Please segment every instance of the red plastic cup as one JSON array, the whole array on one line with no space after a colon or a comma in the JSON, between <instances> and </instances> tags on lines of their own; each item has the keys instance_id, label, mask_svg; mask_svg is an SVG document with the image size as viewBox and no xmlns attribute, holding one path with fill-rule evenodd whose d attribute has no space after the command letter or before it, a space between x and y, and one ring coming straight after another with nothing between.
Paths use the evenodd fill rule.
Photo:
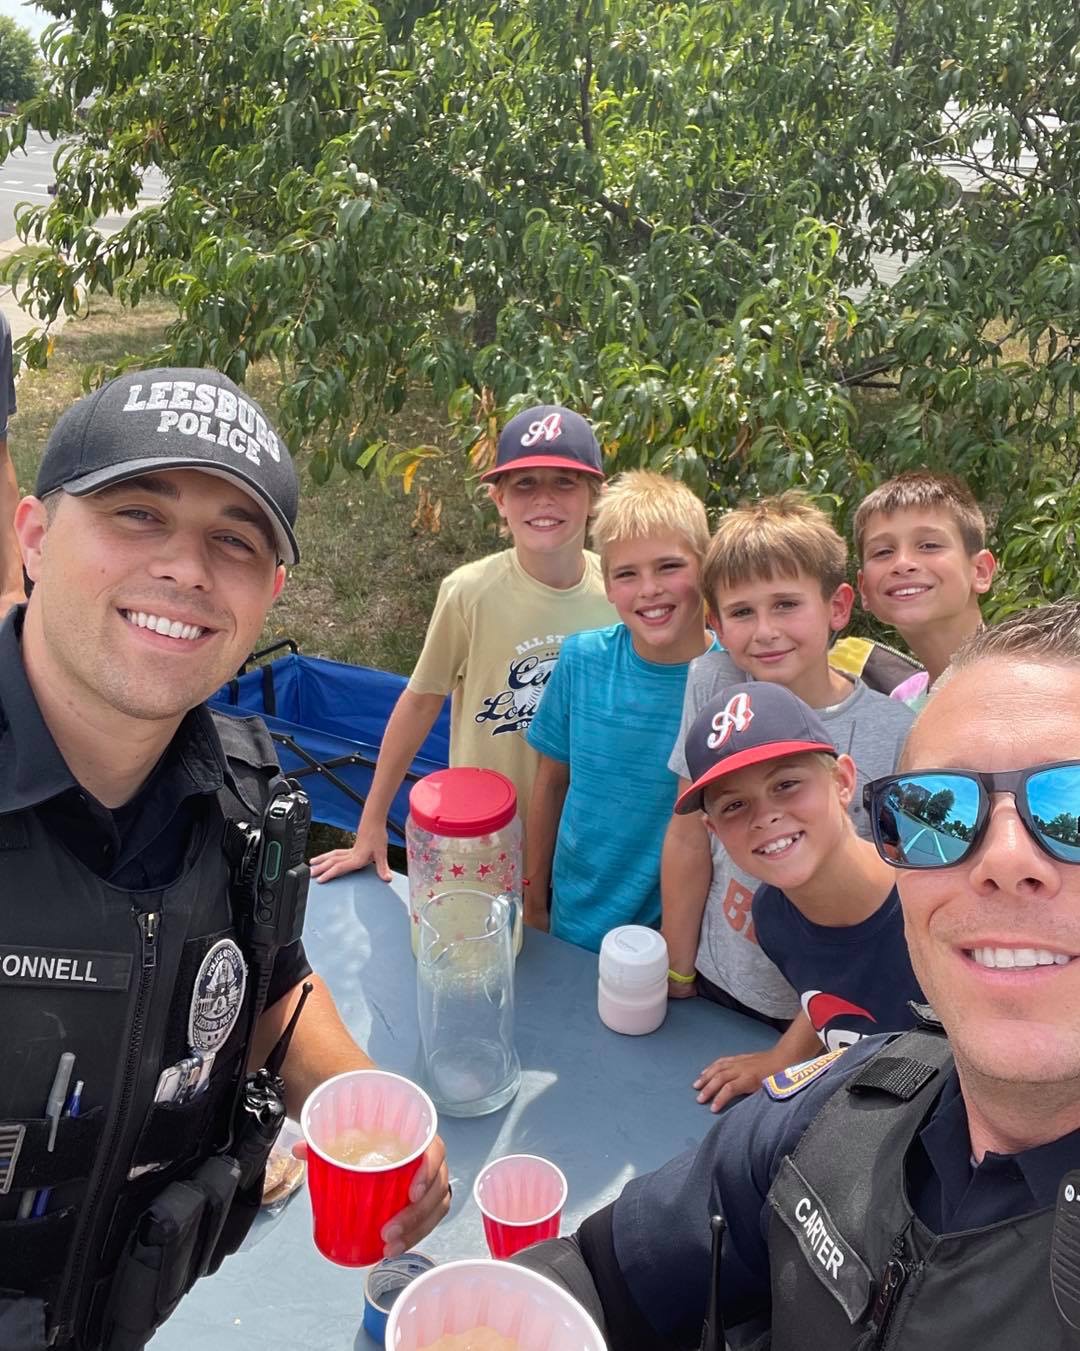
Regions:
<instances>
[{"instance_id":1,"label":"red plastic cup","mask_svg":"<svg viewBox=\"0 0 1080 1351\"><path fill-rule=\"evenodd\" d=\"M408 1204L408 1191L437 1130L437 1115L431 1099L415 1084L397 1075L377 1070L359 1070L338 1075L322 1083L308 1098L301 1112L301 1127L308 1146L307 1176L313 1214L314 1242L321 1253L331 1261L346 1266L367 1266L381 1259L384 1250L381 1229ZM349 1164L338 1161L328 1151L344 1132L355 1130L398 1137L410 1152L399 1162L380 1166Z\"/></svg>"},{"instance_id":2,"label":"red plastic cup","mask_svg":"<svg viewBox=\"0 0 1080 1351\"><path fill-rule=\"evenodd\" d=\"M384 1338L387 1351L421 1351L447 1335L458 1338L479 1327L486 1327L509 1340L521 1351L605 1351L606 1342L588 1313L567 1292L543 1275L515 1264L484 1259L444 1263L418 1277L393 1301Z\"/></svg>"},{"instance_id":3,"label":"red plastic cup","mask_svg":"<svg viewBox=\"0 0 1080 1351\"><path fill-rule=\"evenodd\" d=\"M483 1218L485 1236L491 1255L498 1259L507 1258L531 1244L558 1236L562 1211L567 1197L567 1181L560 1169L542 1157L530 1155L510 1155L493 1161L480 1172L474 1184L473 1195Z\"/></svg>"}]
</instances>

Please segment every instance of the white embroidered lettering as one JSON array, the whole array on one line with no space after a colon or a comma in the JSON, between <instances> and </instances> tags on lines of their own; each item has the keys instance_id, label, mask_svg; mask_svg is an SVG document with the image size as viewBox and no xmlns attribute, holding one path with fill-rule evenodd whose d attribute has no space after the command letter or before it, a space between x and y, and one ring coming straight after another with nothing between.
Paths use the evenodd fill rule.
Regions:
<instances>
[{"instance_id":1,"label":"white embroidered lettering","mask_svg":"<svg viewBox=\"0 0 1080 1351\"><path fill-rule=\"evenodd\" d=\"M710 749L716 750L725 744L734 731L744 732L748 728L754 717L750 695L744 691L732 697L723 710L716 714L712 720L713 734L707 738L707 744Z\"/></svg>"},{"instance_id":2,"label":"white embroidered lettering","mask_svg":"<svg viewBox=\"0 0 1080 1351\"><path fill-rule=\"evenodd\" d=\"M186 410L192 408L192 401L191 394L195 387L194 382L186 381L174 381L170 403L170 408Z\"/></svg>"}]
</instances>

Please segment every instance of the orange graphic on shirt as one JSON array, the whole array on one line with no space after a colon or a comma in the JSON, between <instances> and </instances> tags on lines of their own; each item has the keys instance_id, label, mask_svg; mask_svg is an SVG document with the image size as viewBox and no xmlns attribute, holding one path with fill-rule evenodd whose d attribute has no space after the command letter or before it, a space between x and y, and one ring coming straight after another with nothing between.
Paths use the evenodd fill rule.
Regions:
<instances>
[{"instance_id":1,"label":"orange graphic on shirt","mask_svg":"<svg viewBox=\"0 0 1080 1351\"><path fill-rule=\"evenodd\" d=\"M754 892L733 878L726 893L723 904L723 912L730 926L751 942L757 943L752 920L752 901Z\"/></svg>"}]
</instances>

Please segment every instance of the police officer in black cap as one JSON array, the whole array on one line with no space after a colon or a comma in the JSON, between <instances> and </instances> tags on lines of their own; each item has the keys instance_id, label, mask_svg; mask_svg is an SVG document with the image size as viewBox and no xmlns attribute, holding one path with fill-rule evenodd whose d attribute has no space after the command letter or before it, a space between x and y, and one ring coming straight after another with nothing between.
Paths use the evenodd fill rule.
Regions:
<instances>
[{"instance_id":1,"label":"police officer in black cap","mask_svg":"<svg viewBox=\"0 0 1080 1351\"><path fill-rule=\"evenodd\" d=\"M909 736L898 774L868 786L867 797L879 851L897 870L912 965L941 1022L924 1006L922 1027L896 1036L870 1038L767 1079L762 1090L725 1112L700 1147L628 1186L612 1205L590 1217L574 1237L536 1246L517 1259L560 1280L604 1322L612 1351L682 1348L823 1351L1012 1351L1026 1343L1047 1351L1080 1347L1080 721L1080 603L1070 600L1018 615L975 636L939 683ZM750 823L766 841L787 828L782 787ZM695 781L710 776L709 719L724 712L723 696L702 712Z\"/></svg>"},{"instance_id":2,"label":"police officer in black cap","mask_svg":"<svg viewBox=\"0 0 1080 1351\"><path fill-rule=\"evenodd\" d=\"M238 1243L259 1179L245 1190L245 1066L262 1065L289 1021L305 983L312 985L282 1069L287 1103L295 1115L310 1089L330 1075L371 1064L344 1027L325 985L312 973L297 935L273 948L245 908L249 890L223 840L248 840L287 790L262 723L211 716L203 702L246 658L298 552L293 530L299 493L291 458L258 405L224 376L209 370L159 369L120 377L69 409L47 444L34 494L16 509L16 531L33 592L0 626L0 1348L35 1351L48 1346L125 1351L142 1345L192 1282ZM388 1254L404 1250L446 1214L449 1193L442 1143L434 1142L404 1210L384 1233Z\"/></svg>"}]
</instances>

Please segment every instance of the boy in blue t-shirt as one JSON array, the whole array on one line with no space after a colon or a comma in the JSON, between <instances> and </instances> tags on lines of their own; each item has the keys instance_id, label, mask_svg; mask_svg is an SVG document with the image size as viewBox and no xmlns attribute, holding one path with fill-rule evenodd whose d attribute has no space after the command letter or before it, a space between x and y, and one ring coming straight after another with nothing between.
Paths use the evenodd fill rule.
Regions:
<instances>
[{"instance_id":1,"label":"boy in blue t-shirt","mask_svg":"<svg viewBox=\"0 0 1080 1351\"><path fill-rule=\"evenodd\" d=\"M697 574L710 536L703 504L685 485L651 472L634 470L615 479L601 499L591 536L601 561L607 596L623 622L567 637L526 737L541 756L526 825L525 921L536 928L549 928L548 893L551 889L550 931L560 938L597 951L607 930L625 923L660 924L660 854L678 783L665 763L678 729L689 662L714 645L706 628ZM623 813L611 813L612 801L626 804Z\"/></svg>"},{"instance_id":2,"label":"boy in blue t-shirt","mask_svg":"<svg viewBox=\"0 0 1080 1351\"><path fill-rule=\"evenodd\" d=\"M858 783L854 760L837 751L817 714L786 687L765 682L731 685L704 706L687 731L686 752L692 783L675 804L677 815L703 810L708 824L736 865L761 881L752 901L752 918L758 943L799 995L802 1010L771 1051L716 1061L695 1084L701 1101L712 1099L711 1076L719 1075L736 1092L753 1092L765 1077L821 1052L838 1050L871 1033L905 1030L916 1022L907 1001L923 999L908 954L893 868L881 859L872 843L858 836L847 810ZM714 1111L725 1099L713 1099Z\"/></svg>"}]
</instances>

